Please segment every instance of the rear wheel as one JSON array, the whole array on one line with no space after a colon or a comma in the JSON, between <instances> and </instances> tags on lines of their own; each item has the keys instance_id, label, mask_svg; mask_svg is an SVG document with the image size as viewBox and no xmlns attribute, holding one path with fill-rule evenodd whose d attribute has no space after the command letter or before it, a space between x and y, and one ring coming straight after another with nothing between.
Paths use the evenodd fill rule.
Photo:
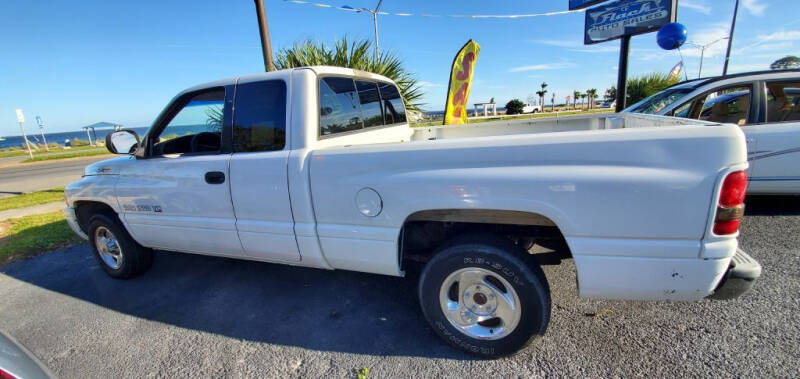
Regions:
<instances>
[{"instance_id":1,"label":"rear wheel","mask_svg":"<svg viewBox=\"0 0 800 379\"><path fill-rule=\"evenodd\" d=\"M115 278L128 278L136 276L147 270L152 265L152 250L145 248L134 241L115 216L104 214L98 214L91 217L89 221L88 234L91 247L98 262L107 274Z\"/></svg>"},{"instance_id":2,"label":"rear wheel","mask_svg":"<svg viewBox=\"0 0 800 379\"><path fill-rule=\"evenodd\" d=\"M498 357L514 353L545 332L550 317L550 294L546 279L541 269L529 255L518 246L505 239L493 236L479 236L456 239L438 252L426 265L420 278L419 297L423 312L435 331L450 344L469 353L486 357Z\"/></svg>"}]
</instances>

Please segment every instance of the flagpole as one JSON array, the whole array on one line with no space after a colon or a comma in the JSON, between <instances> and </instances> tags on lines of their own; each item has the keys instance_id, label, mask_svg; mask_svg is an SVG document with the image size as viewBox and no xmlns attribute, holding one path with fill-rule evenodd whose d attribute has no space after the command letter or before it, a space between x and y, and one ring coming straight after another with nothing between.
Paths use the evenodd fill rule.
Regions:
<instances>
[{"instance_id":1,"label":"flagpole","mask_svg":"<svg viewBox=\"0 0 800 379\"><path fill-rule=\"evenodd\" d=\"M687 81L689 80L687 71L685 68L685 64L684 59L681 52L680 47L678 47L678 51L681 59L681 69L684 73L685 77L685 80Z\"/></svg>"}]
</instances>

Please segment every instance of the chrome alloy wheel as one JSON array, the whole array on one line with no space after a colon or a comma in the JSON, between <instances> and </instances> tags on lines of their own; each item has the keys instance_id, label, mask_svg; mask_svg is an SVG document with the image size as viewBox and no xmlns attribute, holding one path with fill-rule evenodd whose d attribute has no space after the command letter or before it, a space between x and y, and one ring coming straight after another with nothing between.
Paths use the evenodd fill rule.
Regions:
<instances>
[{"instance_id":1,"label":"chrome alloy wheel","mask_svg":"<svg viewBox=\"0 0 800 379\"><path fill-rule=\"evenodd\" d=\"M103 262L109 267L115 270L120 268L123 262L122 248L119 242L112 232L108 228L101 226L95 230L94 237L95 246Z\"/></svg>"},{"instance_id":2,"label":"chrome alloy wheel","mask_svg":"<svg viewBox=\"0 0 800 379\"><path fill-rule=\"evenodd\" d=\"M502 338L510 334L517 326L521 317L521 306L518 295L512 286L507 280L493 272L479 267L469 267L455 271L446 278L441 287L439 297L442 310L450 323L463 333L472 338L487 340L494 340Z\"/></svg>"}]
</instances>

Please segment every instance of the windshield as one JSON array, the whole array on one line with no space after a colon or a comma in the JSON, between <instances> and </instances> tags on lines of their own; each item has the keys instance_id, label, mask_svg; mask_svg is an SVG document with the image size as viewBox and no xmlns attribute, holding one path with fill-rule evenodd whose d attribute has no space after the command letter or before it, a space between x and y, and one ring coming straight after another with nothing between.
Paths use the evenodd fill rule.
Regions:
<instances>
[{"instance_id":1,"label":"windshield","mask_svg":"<svg viewBox=\"0 0 800 379\"><path fill-rule=\"evenodd\" d=\"M679 100L691 92L694 88L677 88L673 87L662 91L650 96L631 106L625 109L624 112L651 114L657 113L668 106Z\"/></svg>"}]
</instances>

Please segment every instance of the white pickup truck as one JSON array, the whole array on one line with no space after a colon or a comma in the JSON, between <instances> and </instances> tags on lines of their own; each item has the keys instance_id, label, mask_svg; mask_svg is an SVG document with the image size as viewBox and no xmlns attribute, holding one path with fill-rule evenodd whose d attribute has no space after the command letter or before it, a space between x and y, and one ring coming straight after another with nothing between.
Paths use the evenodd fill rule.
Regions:
<instances>
[{"instance_id":1,"label":"white pickup truck","mask_svg":"<svg viewBox=\"0 0 800 379\"><path fill-rule=\"evenodd\" d=\"M689 300L738 297L760 276L761 266L736 246L746 183L747 156L744 136L736 126L675 118L630 114L491 122L474 125L411 128L406 121L404 104L395 84L385 77L345 68L306 67L223 80L191 88L174 97L141 141L133 131L120 130L107 136L108 149L124 156L89 165L82 179L66 187L67 221L77 234L88 239L101 267L115 279L142 274L151 264L154 249L221 256L326 269L344 269L402 277L409 266L425 263L419 281L419 304L434 330L449 343L470 353L490 357L511 354L545 332L549 321L551 301L548 283L534 253L549 250L575 260L580 296L592 298L651 300Z\"/></svg>"}]
</instances>

